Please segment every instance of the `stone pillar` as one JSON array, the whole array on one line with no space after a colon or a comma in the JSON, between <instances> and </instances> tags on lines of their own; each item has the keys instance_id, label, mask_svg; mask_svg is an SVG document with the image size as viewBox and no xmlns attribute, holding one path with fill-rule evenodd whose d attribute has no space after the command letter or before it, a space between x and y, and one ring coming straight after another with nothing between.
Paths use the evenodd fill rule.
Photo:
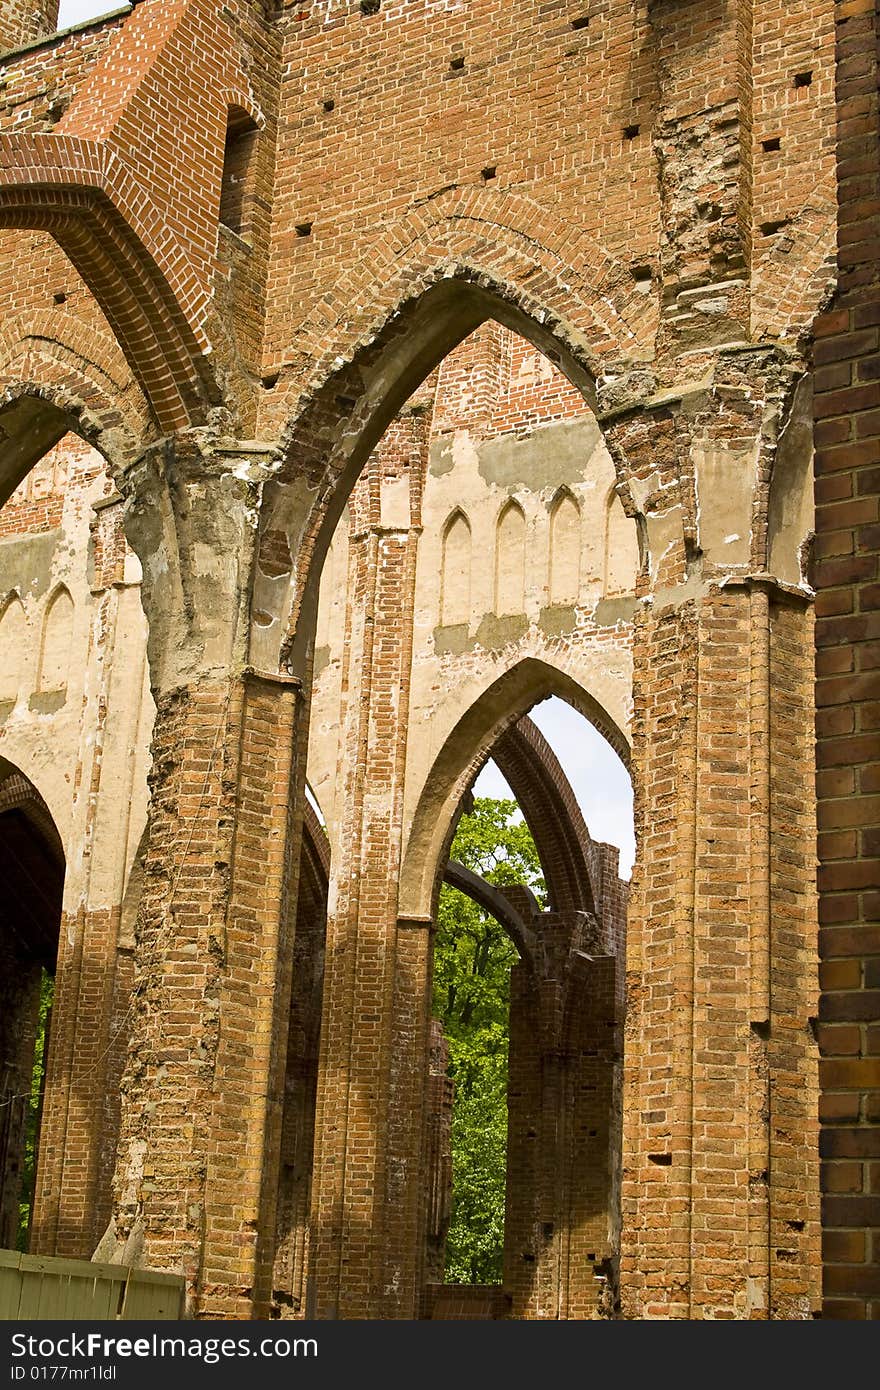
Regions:
<instances>
[{"instance_id":1,"label":"stone pillar","mask_svg":"<svg viewBox=\"0 0 880 1390\"><path fill-rule=\"evenodd\" d=\"M672 1318L810 1318L817 1308L816 1051L811 1022L816 1012L816 923L811 776L809 663L812 633L808 591L767 574L768 555L785 549L768 534L768 484L784 456L796 371L772 352L718 356L712 388L607 423L629 508L639 515L646 548L634 656L633 774L639 851L630 899L624 1101L624 1160L621 1289L624 1316ZM789 534L777 517L775 539Z\"/></svg>"},{"instance_id":2,"label":"stone pillar","mask_svg":"<svg viewBox=\"0 0 880 1390\"><path fill-rule=\"evenodd\" d=\"M252 452L210 450L192 435L153 450L128 472L127 532L143 563L152 683L156 699L149 836L136 941L136 969L114 1195L114 1217L99 1254L188 1276L191 1312L204 1316L248 1316L268 1310L292 954L289 905L298 863L294 787L302 779L298 681L248 670L244 664L254 520L267 462Z\"/></svg>"},{"instance_id":3,"label":"stone pillar","mask_svg":"<svg viewBox=\"0 0 880 1390\"><path fill-rule=\"evenodd\" d=\"M329 918L316 1129L315 1174L308 1316L320 1318L417 1317L422 1286L424 1208L421 1166L430 997L430 921L397 921L397 891L408 714L416 551L418 539L422 472L427 458L429 415L418 406L393 423L352 497L350 605L343 686L340 805L346 809L336 835Z\"/></svg>"}]
</instances>

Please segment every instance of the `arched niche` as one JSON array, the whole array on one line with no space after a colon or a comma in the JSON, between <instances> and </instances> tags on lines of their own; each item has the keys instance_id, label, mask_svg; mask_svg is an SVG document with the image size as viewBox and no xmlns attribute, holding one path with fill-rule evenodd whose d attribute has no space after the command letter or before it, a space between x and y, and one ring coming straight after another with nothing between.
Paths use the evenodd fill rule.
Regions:
<instances>
[{"instance_id":1,"label":"arched niche","mask_svg":"<svg viewBox=\"0 0 880 1390\"><path fill-rule=\"evenodd\" d=\"M549 603L562 605L577 603L580 591L581 565L581 514L579 505L569 489L561 489L554 499L550 511L549 568Z\"/></svg>"},{"instance_id":2,"label":"arched niche","mask_svg":"<svg viewBox=\"0 0 880 1390\"><path fill-rule=\"evenodd\" d=\"M40 653L40 662L37 689L40 694L66 694L70 671L74 614L74 602L67 587L62 584L57 587L50 598L45 610Z\"/></svg>"},{"instance_id":3,"label":"arched niche","mask_svg":"<svg viewBox=\"0 0 880 1390\"><path fill-rule=\"evenodd\" d=\"M526 521L522 507L514 500L509 500L501 510L496 525L495 550L495 586L494 611L498 617L523 613L525 590L526 538Z\"/></svg>"},{"instance_id":4,"label":"arched niche","mask_svg":"<svg viewBox=\"0 0 880 1390\"><path fill-rule=\"evenodd\" d=\"M471 608L471 582L472 540L470 524L464 512L457 508L448 519L443 530L441 572L440 621L445 627L469 623Z\"/></svg>"},{"instance_id":5,"label":"arched niche","mask_svg":"<svg viewBox=\"0 0 880 1390\"><path fill-rule=\"evenodd\" d=\"M17 593L11 593L0 609L0 705L14 706L18 699L24 674L27 643L28 622L22 602Z\"/></svg>"}]
</instances>

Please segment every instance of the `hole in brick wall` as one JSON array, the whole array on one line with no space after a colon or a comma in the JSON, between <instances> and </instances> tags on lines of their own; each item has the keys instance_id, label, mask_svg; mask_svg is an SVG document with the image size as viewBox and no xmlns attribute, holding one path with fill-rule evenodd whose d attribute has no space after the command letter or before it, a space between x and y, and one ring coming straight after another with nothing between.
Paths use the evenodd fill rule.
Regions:
<instances>
[{"instance_id":1,"label":"hole in brick wall","mask_svg":"<svg viewBox=\"0 0 880 1390\"><path fill-rule=\"evenodd\" d=\"M794 87L797 89L809 88L812 84L813 78L813 72L810 70L797 73L794 78Z\"/></svg>"},{"instance_id":2,"label":"hole in brick wall","mask_svg":"<svg viewBox=\"0 0 880 1390\"><path fill-rule=\"evenodd\" d=\"M262 377L262 384L265 389L270 390L274 388L278 383L280 374L278 372Z\"/></svg>"},{"instance_id":3,"label":"hole in brick wall","mask_svg":"<svg viewBox=\"0 0 880 1390\"><path fill-rule=\"evenodd\" d=\"M652 281L652 268L648 265L639 264L631 266L631 272L634 280L640 283Z\"/></svg>"},{"instance_id":4,"label":"hole in brick wall","mask_svg":"<svg viewBox=\"0 0 880 1390\"><path fill-rule=\"evenodd\" d=\"M227 128L221 190L220 212L219 221L229 230L241 235L245 219L248 196L252 190L257 142L259 131L257 125L249 115L239 108L230 108L227 119Z\"/></svg>"},{"instance_id":5,"label":"hole in brick wall","mask_svg":"<svg viewBox=\"0 0 880 1390\"><path fill-rule=\"evenodd\" d=\"M53 300L56 305L61 305L65 303L67 299L67 296L65 292L56 292L53 296Z\"/></svg>"},{"instance_id":6,"label":"hole in brick wall","mask_svg":"<svg viewBox=\"0 0 880 1390\"><path fill-rule=\"evenodd\" d=\"M660 1166L671 1166L672 1160L672 1155L667 1153L649 1153L648 1156L649 1161Z\"/></svg>"},{"instance_id":7,"label":"hole in brick wall","mask_svg":"<svg viewBox=\"0 0 880 1390\"><path fill-rule=\"evenodd\" d=\"M773 137L762 141L762 150L765 152L773 152L781 150L781 137Z\"/></svg>"},{"instance_id":8,"label":"hole in brick wall","mask_svg":"<svg viewBox=\"0 0 880 1390\"><path fill-rule=\"evenodd\" d=\"M591 1262L595 1262L596 1258L595 1252L591 1252L587 1254L587 1260Z\"/></svg>"},{"instance_id":9,"label":"hole in brick wall","mask_svg":"<svg viewBox=\"0 0 880 1390\"><path fill-rule=\"evenodd\" d=\"M555 1228L553 1222L545 1222L543 1225L543 1233L546 1239L552 1237Z\"/></svg>"},{"instance_id":10,"label":"hole in brick wall","mask_svg":"<svg viewBox=\"0 0 880 1390\"><path fill-rule=\"evenodd\" d=\"M638 136L640 132L640 128L639 124L631 124L623 127L623 134L625 139L632 140Z\"/></svg>"},{"instance_id":11,"label":"hole in brick wall","mask_svg":"<svg viewBox=\"0 0 880 1390\"><path fill-rule=\"evenodd\" d=\"M769 1039L770 1035L770 1025L769 1021L761 1020L756 1021L752 1021L750 1025L751 1031L757 1036L763 1040Z\"/></svg>"},{"instance_id":12,"label":"hole in brick wall","mask_svg":"<svg viewBox=\"0 0 880 1390\"><path fill-rule=\"evenodd\" d=\"M762 235L767 237L776 235L780 230L789 225L791 219L786 218L773 221L770 221L760 224L759 229Z\"/></svg>"},{"instance_id":13,"label":"hole in brick wall","mask_svg":"<svg viewBox=\"0 0 880 1390\"><path fill-rule=\"evenodd\" d=\"M535 1263L535 1258L534 1254L528 1253L524 1253L522 1257L523 1261L529 1263Z\"/></svg>"},{"instance_id":14,"label":"hole in brick wall","mask_svg":"<svg viewBox=\"0 0 880 1390\"><path fill-rule=\"evenodd\" d=\"M324 112L332 112L335 108L335 102L332 98L328 98L323 101L322 105Z\"/></svg>"},{"instance_id":15,"label":"hole in brick wall","mask_svg":"<svg viewBox=\"0 0 880 1390\"><path fill-rule=\"evenodd\" d=\"M587 28L590 22L590 18L589 15L582 15L570 21L570 28L573 30L579 30Z\"/></svg>"},{"instance_id":16,"label":"hole in brick wall","mask_svg":"<svg viewBox=\"0 0 880 1390\"><path fill-rule=\"evenodd\" d=\"M450 60L449 66L452 71L460 71L464 69L465 63L465 59L463 55L454 55Z\"/></svg>"},{"instance_id":17,"label":"hole in brick wall","mask_svg":"<svg viewBox=\"0 0 880 1390\"><path fill-rule=\"evenodd\" d=\"M368 16L377 14L381 7L381 0L360 0L359 7L361 13Z\"/></svg>"},{"instance_id":18,"label":"hole in brick wall","mask_svg":"<svg viewBox=\"0 0 880 1390\"><path fill-rule=\"evenodd\" d=\"M805 1228L805 1222L802 1220L790 1220L786 1223L788 1228L796 1232L802 1232Z\"/></svg>"},{"instance_id":19,"label":"hole in brick wall","mask_svg":"<svg viewBox=\"0 0 880 1390\"><path fill-rule=\"evenodd\" d=\"M295 229L297 237L303 238L311 236L313 224L310 222L304 222L302 223L296 224Z\"/></svg>"},{"instance_id":20,"label":"hole in brick wall","mask_svg":"<svg viewBox=\"0 0 880 1390\"><path fill-rule=\"evenodd\" d=\"M356 403L355 398L349 397L341 394L336 396L336 401L339 408L346 411L349 411L353 409Z\"/></svg>"},{"instance_id":21,"label":"hole in brick wall","mask_svg":"<svg viewBox=\"0 0 880 1390\"><path fill-rule=\"evenodd\" d=\"M490 181L496 177L497 170L495 166L486 166L481 172L481 176L484 182Z\"/></svg>"}]
</instances>

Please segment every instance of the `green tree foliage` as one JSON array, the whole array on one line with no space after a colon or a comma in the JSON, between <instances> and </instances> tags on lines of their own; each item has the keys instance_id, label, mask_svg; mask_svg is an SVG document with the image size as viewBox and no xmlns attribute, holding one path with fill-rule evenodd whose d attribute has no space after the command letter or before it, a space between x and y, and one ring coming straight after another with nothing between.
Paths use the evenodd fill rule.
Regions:
<instances>
[{"instance_id":1,"label":"green tree foliage","mask_svg":"<svg viewBox=\"0 0 880 1390\"><path fill-rule=\"evenodd\" d=\"M434 1012L443 1024L449 1044L449 1070L455 1085L452 1131L453 1211L447 1243L446 1282L500 1284L502 1272L507 1134L507 1092L510 970L518 954L502 927L467 896L445 885L441 890L434 958ZM460 820L450 856L497 886L527 884L543 904L544 886L534 841L525 823L516 819L516 801L475 798L472 812Z\"/></svg>"},{"instance_id":2,"label":"green tree foliage","mask_svg":"<svg viewBox=\"0 0 880 1390\"><path fill-rule=\"evenodd\" d=\"M54 993L54 978L43 970L41 982L39 1015L28 1113L26 1123L25 1156L24 1171L19 1208L19 1224L17 1247L22 1252L27 1251L31 1210L35 1187L37 1139L43 1081L45 1073L45 1057L48 1021Z\"/></svg>"}]
</instances>

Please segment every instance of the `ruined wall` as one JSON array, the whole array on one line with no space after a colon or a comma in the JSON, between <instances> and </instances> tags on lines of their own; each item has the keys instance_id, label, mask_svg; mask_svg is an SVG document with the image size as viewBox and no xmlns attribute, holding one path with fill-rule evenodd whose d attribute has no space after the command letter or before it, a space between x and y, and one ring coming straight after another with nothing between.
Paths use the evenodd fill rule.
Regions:
<instances>
[{"instance_id":1,"label":"ruined wall","mask_svg":"<svg viewBox=\"0 0 880 1390\"><path fill-rule=\"evenodd\" d=\"M57 27L59 0L4 0L0 13L0 52L17 47L54 32Z\"/></svg>"},{"instance_id":2,"label":"ruined wall","mask_svg":"<svg viewBox=\"0 0 880 1390\"><path fill-rule=\"evenodd\" d=\"M376 454L385 467L396 457L399 475L381 487L380 522L387 529L407 524L410 488L419 487L421 531L415 575L412 679L407 723L416 736L408 741L403 814L404 831L410 825L435 759L461 720L502 674L528 659L548 665L544 694L555 693L554 671L565 674L607 713L621 752L629 717L630 662L629 639L638 556L637 535L614 490L615 474L593 416L581 396L537 349L492 321L455 349L406 409L427 420L428 438L422 478L416 479L408 440L387 432ZM323 573L316 633L315 686L308 777L336 844L340 798L337 734L351 619L348 556L370 486L364 479L334 536ZM502 720L516 711L499 694L494 718Z\"/></svg>"},{"instance_id":3,"label":"ruined wall","mask_svg":"<svg viewBox=\"0 0 880 1390\"><path fill-rule=\"evenodd\" d=\"M100 454L70 435L31 472L0 513L0 646L4 688L0 714L0 754L33 782L49 806L67 861L57 965L55 1019L46 1086L46 1125L38 1183L39 1217L32 1230L32 1248L89 1257L109 1217L108 1183L114 1155L130 976L131 922L122 931L122 908L132 866L146 822L146 777L153 710L146 674L146 625L140 602L140 565L127 547L121 525L121 504Z\"/></svg>"},{"instance_id":4,"label":"ruined wall","mask_svg":"<svg viewBox=\"0 0 880 1390\"><path fill-rule=\"evenodd\" d=\"M302 800L313 671L319 670L314 723L344 755L314 772L327 798L343 876L332 910L324 1016L328 1085L318 1085L313 1310L322 1316L413 1316L420 1295L418 1157L428 1041L426 999L432 889L452 810L502 716L555 687L569 697L586 670L622 750L630 705L640 849L630 911L621 1291L625 1317L811 1317L817 1296L814 978L808 591L803 572L810 327L835 284L834 14L860 34L869 0L799 0L782 10L741 0L538 5L245 0L142 0L127 14L6 58L0 129L0 205L4 258L0 480L8 493L71 422L105 453L142 566L156 722L152 807L135 952L141 988L130 1013L116 990L126 831L103 862L90 828L100 739L55 798L76 811L77 883L118 885L64 920L70 955L48 1145L63 1166L67 1133L89 1156L60 1186L46 1168L44 1248L72 1249L110 1196L88 1103L65 1080L115 1051L77 1029L78 1015L131 1024L108 1253L185 1271L194 1312L248 1316L268 1309L277 1212ZM102 730L107 620L133 602L112 536L90 624L70 573L75 632L90 632L85 730ZM3 730L53 783L39 746L69 713L40 707L39 658L15 639L30 664ZM326 640L313 640L322 561L350 495L348 547L337 547L356 609L343 661L334 658L344 605L325 606ZM463 342L447 380L461 426L409 398ZM872 421L870 344L843 413ZM239 230L218 225L230 202L223 169L245 174ZM640 539L620 573L604 562L613 513L618 536ZM26 630L37 601L23 594L4 610L12 636ZM847 171L847 121L869 119L873 96L859 90L838 135ZM530 342L517 356L494 327L463 341L493 318ZM871 249L843 227L840 269ZM828 380L818 391L821 419L842 420ZM852 207L870 217L854 153ZM73 551L88 553L82 506ZM393 446L364 466L388 426ZM228 145L245 128L251 152Z\"/></svg>"}]
</instances>

